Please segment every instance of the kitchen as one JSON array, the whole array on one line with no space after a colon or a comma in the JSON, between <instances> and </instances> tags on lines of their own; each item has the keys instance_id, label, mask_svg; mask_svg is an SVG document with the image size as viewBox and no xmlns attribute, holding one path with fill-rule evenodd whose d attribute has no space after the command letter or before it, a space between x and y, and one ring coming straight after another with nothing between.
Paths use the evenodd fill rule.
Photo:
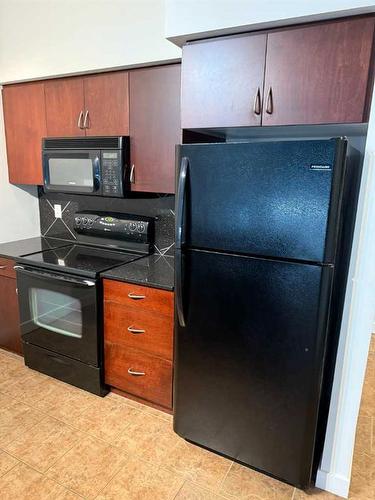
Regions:
<instances>
[{"instance_id":1,"label":"kitchen","mask_svg":"<svg viewBox=\"0 0 375 500\"><path fill-rule=\"evenodd\" d=\"M85 69L64 68L64 60L40 72L2 78L4 119L10 187L26 199L14 235L29 218L26 202L37 208L37 229L21 236L4 238L1 246L2 348L24 354L27 368L20 366L20 358L1 355L15 380L4 380L0 393L18 401L40 415L42 428L38 438L29 433L39 416L27 416L22 439L6 435L0 449L13 466L3 475L4 493L19 472L19 489L28 484L22 473L84 497L117 498L234 498L257 493L265 498L295 498L312 483L339 494L345 490L322 484L322 466L329 450L324 438L325 425L330 430L335 392L334 367L340 356L340 321L345 321L344 294L349 265L362 163L371 129L372 55L374 17L366 12L357 12L358 16L330 15L325 19L298 20L244 30L190 36L177 44L183 47L181 69L177 48L163 38L172 49L166 58L148 56L123 64L103 55L103 62ZM74 474L69 462L81 454L80 446L102 463L97 471L88 471L88 458ZM55 434L58 425L62 446L48 446L46 434ZM142 464L142 474L153 478L148 486L131 472ZM86 472L101 479L93 486L82 480ZM73 436L89 429L81 445L72 443ZM103 453L93 450L92 436L99 437ZM114 464L104 474L106 449ZM15 421L6 403L7 430ZM357 424L372 424L370 411ZM297 166L302 160L309 167L306 172ZM59 407L53 394L67 401ZM288 335L282 340L275 325ZM10 206L4 206L7 219L11 213ZM154 476L150 462L159 466Z\"/></svg>"}]
</instances>

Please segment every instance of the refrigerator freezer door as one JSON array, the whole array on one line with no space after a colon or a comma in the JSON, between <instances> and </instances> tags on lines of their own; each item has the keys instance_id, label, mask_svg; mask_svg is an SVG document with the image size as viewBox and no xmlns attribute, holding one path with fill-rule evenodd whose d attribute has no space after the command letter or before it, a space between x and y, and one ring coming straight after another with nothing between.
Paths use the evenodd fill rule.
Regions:
<instances>
[{"instance_id":1,"label":"refrigerator freezer door","mask_svg":"<svg viewBox=\"0 0 375 500\"><path fill-rule=\"evenodd\" d=\"M174 409L174 428L177 433L187 439L235 459L299 487L304 487L309 484L313 459L321 378L326 340L326 319L333 267L276 261L193 250L182 254L182 267L184 279L183 300L185 328L176 319Z\"/></svg>"},{"instance_id":2,"label":"refrigerator freezer door","mask_svg":"<svg viewBox=\"0 0 375 500\"><path fill-rule=\"evenodd\" d=\"M346 141L342 139L322 140L183 145L179 149L180 159L189 165L184 192L185 200L185 210L183 238L187 247L282 258L320 262L333 262L341 183L344 167L344 155ZM177 196L177 210L183 204Z\"/></svg>"}]
</instances>

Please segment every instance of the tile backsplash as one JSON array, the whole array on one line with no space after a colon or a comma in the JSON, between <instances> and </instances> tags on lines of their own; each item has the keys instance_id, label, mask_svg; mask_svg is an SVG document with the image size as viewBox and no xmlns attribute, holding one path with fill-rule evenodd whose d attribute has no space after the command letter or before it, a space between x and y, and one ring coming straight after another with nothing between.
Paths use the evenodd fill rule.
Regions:
<instances>
[{"instance_id":1,"label":"tile backsplash","mask_svg":"<svg viewBox=\"0 0 375 500\"><path fill-rule=\"evenodd\" d=\"M47 236L72 240L74 241L76 237L73 226L75 212L87 210L115 212L133 214L143 216L155 217L155 252L164 255L174 255L174 226L175 222L174 207L174 195L167 195L147 194L120 199L80 195L72 195L59 193L53 194L46 194L39 188L39 204L41 231L42 236ZM55 218L54 208L55 204L61 205L61 218Z\"/></svg>"}]
</instances>

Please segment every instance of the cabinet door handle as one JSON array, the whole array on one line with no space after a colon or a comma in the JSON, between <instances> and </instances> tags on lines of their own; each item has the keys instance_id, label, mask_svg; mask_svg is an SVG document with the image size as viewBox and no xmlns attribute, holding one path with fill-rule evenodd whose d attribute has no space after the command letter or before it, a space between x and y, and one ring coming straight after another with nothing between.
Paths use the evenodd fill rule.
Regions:
<instances>
[{"instance_id":1,"label":"cabinet door handle","mask_svg":"<svg viewBox=\"0 0 375 500\"><path fill-rule=\"evenodd\" d=\"M259 115L261 114L261 100L260 91L260 87L258 87L257 90L254 100L253 106L253 110L254 114Z\"/></svg>"},{"instance_id":2,"label":"cabinet door handle","mask_svg":"<svg viewBox=\"0 0 375 500\"><path fill-rule=\"evenodd\" d=\"M147 297L144 295L140 295L130 292L128 295L128 297L134 300L137 300L144 299Z\"/></svg>"},{"instance_id":3,"label":"cabinet door handle","mask_svg":"<svg viewBox=\"0 0 375 500\"><path fill-rule=\"evenodd\" d=\"M273 100L272 87L270 86L267 94L266 105L266 113L268 114L272 114L273 112Z\"/></svg>"},{"instance_id":4,"label":"cabinet door handle","mask_svg":"<svg viewBox=\"0 0 375 500\"><path fill-rule=\"evenodd\" d=\"M86 110L84 118L83 127L83 129L85 129L89 128L88 124L89 112L90 111Z\"/></svg>"},{"instance_id":5,"label":"cabinet door handle","mask_svg":"<svg viewBox=\"0 0 375 500\"><path fill-rule=\"evenodd\" d=\"M132 368L128 368L128 373L133 376L144 376L145 374L145 372L134 371Z\"/></svg>"},{"instance_id":6,"label":"cabinet door handle","mask_svg":"<svg viewBox=\"0 0 375 500\"><path fill-rule=\"evenodd\" d=\"M0 270L6 269L8 267L5 265L1 265L0 268Z\"/></svg>"},{"instance_id":7,"label":"cabinet door handle","mask_svg":"<svg viewBox=\"0 0 375 500\"><path fill-rule=\"evenodd\" d=\"M130 176L129 177L130 183L134 184L135 182L135 166L136 165L132 164L130 172Z\"/></svg>"},{"instance_id":8,"label":"cabinet door handle","mask_svg":"<svg viewBox=\"0 0 375 500\"><path fill-rule=\"evenodd\" d=\"M78 128L83 129L82 122L83 114L83 110L81 110L81 111L78 118L77 124Z\"/></svg>"},{"instance_id":9,"label":"cabinet door handle","mask_svg":"<svg viewBox=\"0 0 375 500\"><path fill-rule=\"evenodd\" d=\"M141 334L145 333L145 330L143 329L137 329L132 326L129 326L127 329L130 333L135 334Z\"/></svg>"}]
</instances>

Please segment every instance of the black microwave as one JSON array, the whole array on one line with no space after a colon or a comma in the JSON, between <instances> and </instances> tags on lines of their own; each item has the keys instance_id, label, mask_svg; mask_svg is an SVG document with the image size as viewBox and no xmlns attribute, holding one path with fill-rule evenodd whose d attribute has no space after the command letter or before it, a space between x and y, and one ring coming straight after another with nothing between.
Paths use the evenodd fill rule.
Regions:
<instances>
[{"instance_id":1,"label":"black microwave","mask_svg":"<svg viewBox=\"0 0 375 500\"><path fill-rule=\"evenodd\" d=\"M129 185L128 179L129 175L129 137L85 137L63 138L44 138L42 142L42 152L44 187L45 192L56 192L115 197L123 197Z\"/></svg>"}]
</instances>

